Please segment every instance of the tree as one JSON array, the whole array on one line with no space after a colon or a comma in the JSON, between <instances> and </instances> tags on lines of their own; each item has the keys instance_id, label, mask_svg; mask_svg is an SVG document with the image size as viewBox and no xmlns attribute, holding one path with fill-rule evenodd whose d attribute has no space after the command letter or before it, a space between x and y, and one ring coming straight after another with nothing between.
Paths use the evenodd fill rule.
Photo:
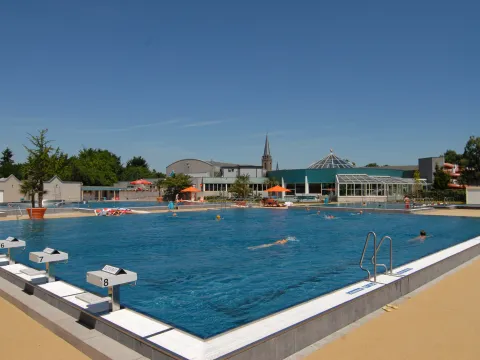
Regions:
<instances>
[{"instance_id":1,"label":"tree","mask_svg":"<svg viewBox=\"0 0 480 360\"><path fill-rule=\"evenodd\" d=\"M456 164L460 164L461 160L462 160L462 156L461 154L457 154L456 151L448 149L443 155L446 163Z\"/></svg>"},{"instance_id":2,"label":"tree","mask_svg":"<svg viewBox=\"0 0 480 360\"><path fill-rule=\"evenodd\" d=\"M267 187L267 189L273 187L280 184L279 183L274 177L271 178L267 178L264 182L264 183Z\"/></svg>"},{"instance_id":3,"label":"tree","mask_svg":"<svg viewBox=\"0 0 480 360\"><path fill-rule=\"evenodd\" d=\"M81 182L85 185L92 186L111 186L118 181L120 175L122 175L123 169L120 158L116 155L107 150L90 148L86 149L85 148L80 151L78 155L72 159L71 165L72 169L72 180Z\"/></svg>"},{"instance_id":4,"label":"tree","mask_svg":"<svg viewBox=\"0 0 480 360\"><path fill-rule=\"evenodd\" d=\"M121 179L125 181L131 181L141 179L154 177L152 173L148 168L136 166L131 166L125 168L122 174Z\"/></svg>"},{"instance_id":5,"label":"tree","mask_svg":"<svg viewBox=\"0 0 480 360\"><path fill-rule=\"evenodd\" d=\"M37 191L38 185L35 181L31 179L23 180L20 186L20 192L25 196L31 201L31 207L35 209L35 195Z\"/></svg>"},{"instance_id":6,"label":"tree","mask_svg":"<svg viewBox=\"0 0 480 360\"><path fill-rule=\"evenodd\" d=\"M365 166L366 167L378 167L380 166L376 163L370 163Z\"/></svg>"},{"instance_id":7,"label":"tree","mask_svg":"<svg viewBox=\"0 0 480 360\"><path fill-rule=\"evenodd\" d=\"M13 172L15 167L13 159L13 153L8 147L1 153L0 164L0 177L6 177L10 176Z\"/></svg>"},{"instance_id":8,"label":"tree","mask_svg":"<svg viewBox=\"0 0 480 360\"><path fill-rule=\"evenodd\" d=\"M437 164L435 168L433 186L435 190L444 190L448 188L448 184L450 183L450 176L443 169L443 167L439 167Z\"/></svg>"},{"instance_id":9,"label":"tree","mask_svg":"<svg viewBox=\"0 0 480 360\"><path fill-rule=\"evenodd\" d=\"M414 196L418 197L419 192L422 190L420 174L419 170L415 170L413 176L415 183L413 187Z\"/></svg>"},{"instance_id":10,"label":"tree","mask_svg":"<svg viewBox=\"0 0 480 360\"><path fill-rule=\"evenodd\" d=\"M149 169L149 166L147 162L143 157L139 156L134 156L133 158L127 161L126 165L127 169L129 167L142 167L148 169Z\"/></svg>"},{"instance_id":11,"label":"tree","mask_svg":"<svg viewBox=\"0 0 480 360\"><path fill-rule=\"evenodd\" d=\"M39 134L35 136L28 134L28 138L33 148L24 147L27 151L28 155L24 170L25 172L26 184L22 191L28 189L28 191L24 192L30 196L32 201L32 208L35 204L34 200L35 194L37 194L39 207L42 207L43 201L43 196L46 192L44 189L44 182L49 180L52 166L52 157L57 157L60 152L58 148L56 150L51 146L52 140L47 140L46 135L48 131L47 129L39 130Z\"/></svg>"},{"instance_id":12,"label":"tree","mask_svg":"<svg viewBox=\"0 0 480 360\"><path fill-rule=\"evenodd\" d=\"M247 198L252 192L252 190L250 186L250 179L249 175L238 175L234 183L229 187L229 192L233 193L235 197L240 198Z\"/></svg>"},{"instance_id":13,"label":"tree","mask_svg":"<svg viewBox=\"0 0 480 360\"><path fill-rule=\"evenodd\" d=\"M464 149L464 153L460 163L464 168L460 177L459 182L464 185L480 185L480 137L471 136L467 142Z\"/></svg>"},{"instance_id":14,"label":"tree","mask_svg":"<svg viewBox=\"0 0 480 360\"><path fill-rule=\"evenodd\" d=\"M182 190L192 185L192 181L190 176L183 174L174 174L166 178L165 178L161 184L161 188L164 189L164 198L167 200L175 200L177 194Z\"/></svg>"}]
</instances>

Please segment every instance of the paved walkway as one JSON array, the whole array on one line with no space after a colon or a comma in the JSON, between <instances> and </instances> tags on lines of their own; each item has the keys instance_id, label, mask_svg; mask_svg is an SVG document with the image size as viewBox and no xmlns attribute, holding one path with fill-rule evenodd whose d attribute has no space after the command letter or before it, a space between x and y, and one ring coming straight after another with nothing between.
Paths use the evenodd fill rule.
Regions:
<instances>
[{"instance_id":1,"label":"paved walkway","mask_svg":"<svg viewBox=\"0 0 480 360\"><path fill-rule=\"evenodd\" d=\"M28 360L32 359L39 360L87 360L91 359L38 323L13 305L0 297L0 359Z\"/></svg>"},{"instance_id":2,"label":"paved walkway","mask_svg":"<svg viewBox=\"0 0 480 360\"><path fill-rule=\"evenodd\" d=\"M429 210L416 212L416 214L423 215L430 215L451 216L455 216L476 217L480 217L480 209L435 209L433 210Z\"/></svg>"},{"instance_id":3,"label":"paved walkway","mask_svg":"<svg viewBox=\"0 0 480 360\"><path fill-rule=\"evenodd\" d=\"M480 360L480 285L479 281L480 269L480 258L474 262L446 277L437 283L418 293L398 304L398 309L384 313L328 344L305 358L309 360L318 360L322 359L335 360L370 360L374 359L405 360L429 359L440 360Z\"/></svg>"}]
</instances>

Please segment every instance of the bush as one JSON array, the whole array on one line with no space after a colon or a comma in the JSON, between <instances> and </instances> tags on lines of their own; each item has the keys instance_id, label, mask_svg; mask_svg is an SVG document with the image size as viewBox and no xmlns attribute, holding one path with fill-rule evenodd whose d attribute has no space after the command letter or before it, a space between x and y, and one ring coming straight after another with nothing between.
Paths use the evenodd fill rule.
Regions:
<instances>
[{"instance_id":1,"label":"bush","mask_svg":"<svg viewBox=\"0 0 480 360\"><path fill-rule=\"evenodd\" d=\"M460 202L466 202L466 193L465 189L447 189L445 190L440 190L422 191L418 194L420 198L430 198L435 201L439 201L443 202L446 197L449 201Z\"/></svg>"}]
</instances>

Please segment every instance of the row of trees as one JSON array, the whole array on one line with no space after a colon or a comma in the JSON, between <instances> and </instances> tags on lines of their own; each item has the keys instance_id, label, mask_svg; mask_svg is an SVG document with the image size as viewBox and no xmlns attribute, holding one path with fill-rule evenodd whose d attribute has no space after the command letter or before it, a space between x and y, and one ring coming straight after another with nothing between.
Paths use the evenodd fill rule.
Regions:
<instances>
[{"instance_id":1,"label":"row of trees","mask_svg":"<svg viewBox=\"0 0 480 360\"><path fill-rule=\"evenodd\" d=\"M40 142L45 145L45 152L42 164L45 172L45 176L50 178L56 175L65 181L78 181L87 186L110 186L119 181L131 181L142 178L165 178L165 174L152 169L144 158L140 156L135 156L122 165L120 157L107 150L103 149L84 148L76 155L70 156L59 149L52 146L52 142L46 139L47 130L41 130L37 136L29 135L29 141L33 145L32 149L38 148ZM26 180L28 171L29 159L24 163L19 163L15 162L13 153L8 147L2 151L0 159L0 177L7 177L12 174L22 180ZM30 148L25 147L28 155L31 157Z\"/></svg>"},{"instance_id":2,"label":"row of trees","mask_svg":"<svg viewBox=\"0 0 480 360\"><path fill-rule=\"evenodd\" d=\"M447 150L444 154L445 162L459 165L463 168L462 173L459 179L459 183L465 185L480 185L480 137L471 136L465 145L463 154L459 154L452 150ZM443 176L439 173L440 179Z\"/></svg>"}]
</instances>

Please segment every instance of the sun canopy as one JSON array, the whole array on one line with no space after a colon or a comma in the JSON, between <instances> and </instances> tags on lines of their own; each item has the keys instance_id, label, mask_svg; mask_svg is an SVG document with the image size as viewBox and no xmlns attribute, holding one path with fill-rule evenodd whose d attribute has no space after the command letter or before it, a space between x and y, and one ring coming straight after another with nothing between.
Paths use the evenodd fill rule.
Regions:
<instances>
[{"instance_id":1,"label":"sun canopy","mask_svg":"<svg viewBox=\"0 0 480 360\"><path fill-rule=\"evenodd\" d=\"M137 180L130 182L130 184L135 185L152 185L152 182L149 181L144 179L140 179L138 180Z\"/></svg>"},{"instance_id":2,"label":"sun canopy","mask_svg":"<svg viewBox=\"0 0 480 360\"><path fill-rule=\"evenodd\" d=\"M191 187L186 188L180 191L183 193L192 192L198 192L202 191L196 188L191 186Z\"/></svg>"},{"instance_id":3,"label":"sun canopy","mask_svg":"<svg viewBox=\"0 0 480 360\"><path fill-rule=\"evenodd\" d=\"M285 188L277 185L278 186L275 186L266 190L268 192L291 192L291 190Z\"/></svg>"}]
</instances>

